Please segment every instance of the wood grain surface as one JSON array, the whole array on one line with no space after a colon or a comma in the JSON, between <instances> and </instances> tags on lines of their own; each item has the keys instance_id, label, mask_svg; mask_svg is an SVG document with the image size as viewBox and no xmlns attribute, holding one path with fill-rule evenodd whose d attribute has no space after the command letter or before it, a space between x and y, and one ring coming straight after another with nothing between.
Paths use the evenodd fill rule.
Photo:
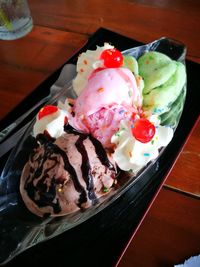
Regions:
<instances>
[{"instance_id":1,"label":"wood grain surface","mask_svg":"<svg viewBox=\"0 0 200 267\"><path fill-rule=\"evenodd\" d=\"M187 58L196 62L200 63L200 0L165 0L161 1L147 0L89 0L85 1L79 0L42 0L30 0L29 3L34 23L33 31L23 38L13 41L0 41L0 118L4 117L14 108L44 80L60 66L87 41L88 37L100 27L104 27L142 42L147 43L163 36L173 38L182 42L187 46ZM199 243L200 239L199 232L200 219L199 215L200 181L199 163L200 155L199 147L200 141L200 127L198 123L175 165L165 184L166 189L162 189L152 209L132 241L119 266L153 267L160 266L170 266L183 260L191 255L199 252Z\"/></svg>"},{"instance_id":2,"label":"wood grain surface","mask_svg":"<svg viewBox=\"0 0 200 267\"><path fill-rule=\"evenodd\" d=\"M187 259L193 256L200 254L200 248L199 244L200 236L199 226L200 218L200 209L199 200L166 189L162 189L154 204L140 228L126 251L117 267L145 267L149 266L156 267L171 267L177 264L183 263Z\"/></svg>"}]
</instances>

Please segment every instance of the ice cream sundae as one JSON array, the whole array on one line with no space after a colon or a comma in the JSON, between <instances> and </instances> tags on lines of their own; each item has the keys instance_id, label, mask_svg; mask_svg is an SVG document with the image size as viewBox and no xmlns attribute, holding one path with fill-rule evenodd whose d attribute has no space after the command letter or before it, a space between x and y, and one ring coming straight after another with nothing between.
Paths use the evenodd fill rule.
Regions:
<instances>
[{"instance_id":1,"label":"ice cream sundae","mask_svg":"<svg viewBox=\"0 0 200 267\"><path fill-rule=\"evenodd\" d=\"M77 64L77 75L73 82L73 88L77 95L76 99L67 98L65 102L54 106L48 105L42 108L37 115L33 133L37 145L32 152L25 166L21 177L20 190L23 199L28 209L35 214L41 217L46 216L60 216L84 209L97 204L100 198L114 190L117 183L117 174L121 171L127 171L135 175L151 161L157 158L161 148L166 147L172 139L174 132L172 125L162 122L162 114L169 111L181 93L186 81L186 73L184 65L171 59L167 56L158 52L147 52L137 59L131 56L125 56L113 46L107 44L92 51L87 51L79 56Z\"/></svg>"}]
</instances>

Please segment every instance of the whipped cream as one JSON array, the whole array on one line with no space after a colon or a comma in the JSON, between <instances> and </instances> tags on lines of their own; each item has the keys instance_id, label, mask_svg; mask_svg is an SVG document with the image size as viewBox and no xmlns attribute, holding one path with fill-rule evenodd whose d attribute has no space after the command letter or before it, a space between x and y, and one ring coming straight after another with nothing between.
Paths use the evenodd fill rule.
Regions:
<instances>
[{"instance_id":1,"label":"whipped cream","mask_svg":"<svg viewBox=\"0 0 200 267\"><path fill-rule=\"evenodd\" d=\"M87 84L89 76L94 70L98 68L103 67L103 62L100 58L101 53L105 50L115 48L106 42L102 47L97 46L97 49L93 51L92 50L88 50L85 52L81 53L81 54L78 59L77 64L77 74L76 78L73 81L73 88L78 96L79 96L82 91Z\"/></svg>"},{"instance_id":2,"label":"whipped cream","mask_svg":"<svg viewBox=\"0 0 200 267\"><path fill-rule=\"evenodd\" d=\"M115 150L113 154L113 158L116 162L120 169L127 171L131 171L136 173L150 161L155 159L159 154L159 149L168 145L171 140L173 136L173 129L169 127L159 125L159 121L157 115L152 115L147 119L156 126L156 130L155 134L151 141L145 143L139 142L141 141L136 140L132 134L131 127L131 122L126 120L121 120L119 129L112 137L110 141L116 145Z\"/></svg>"},{"instance_id":3,"label":"whipped cream","mask_svg":"<svg viewBox=\"0 0 200 267\"><path fill-rule=\"evenodd\" d=\"M61 136L62 135L64 131L64 127L67 115L67 114L64 110L58 109L57 111L49 115L47 115L39 119L38 116L37 114L37 116L35 124L33 128L33 134L35 138L38 134L43 134L46 130L52 138L57 138Z\"/></svg>"}]
</instances>

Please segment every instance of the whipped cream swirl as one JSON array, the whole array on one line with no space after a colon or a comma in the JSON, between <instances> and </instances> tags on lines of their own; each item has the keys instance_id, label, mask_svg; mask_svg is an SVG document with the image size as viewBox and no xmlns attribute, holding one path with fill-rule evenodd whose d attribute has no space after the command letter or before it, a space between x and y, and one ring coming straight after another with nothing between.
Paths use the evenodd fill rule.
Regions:
<instances>
[{"instance_id":1,"label":"whipped cream swirl","mask_svg":"<svg viewBox=\"0 0 200 267\"><path fill-rule=\"evenodd\" d=\"M126 120L121 120L119 129L112 137L110 141L116 145L115 150L113 154L113 158L116 162L120 169L126 171L131 171L136 173L150 161L156 159L159 154L159 149L168 145L171 140L173 136L173 130L171 127L159 125L159 120L156 115L152 115L147 119L155 125L156 131L154 136L151 141L147 142L148 143L143 143L135 139L136 138L132 135L131 126L131 122Z\"/></svg>"}]
</instances>

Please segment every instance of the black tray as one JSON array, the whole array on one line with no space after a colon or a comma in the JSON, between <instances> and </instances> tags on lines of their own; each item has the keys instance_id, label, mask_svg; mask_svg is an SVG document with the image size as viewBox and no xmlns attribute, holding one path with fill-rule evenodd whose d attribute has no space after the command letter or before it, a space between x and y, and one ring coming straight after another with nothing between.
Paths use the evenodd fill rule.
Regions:
<instances>
[{"instance_id":1,"label":"black tray","mask_svg":"<svg viewBox=\"0 0 200 267\"><path fill-rule=\"evenodd\" d=\"M198 102L199 83L197 78L200 70L199 65L190 61L186 61L188 79L187 94L184 110L178 127L175 133L174 138L158 161L153 165L148 173L109 207L105 209L87 221L76 227L46 242L41 243L27 250L15 258L4 266L18 266L25 265L38 266L50 264L54 262L60 265L80 267L88 266L114 266L122 253L127 243L135 232L138 225L140 224L152 202L159 191L191 131L199 115ZM106 29L101 28L91 36L85 46L81 49L71 58L65 63L75 63L80 52L86 49L95 49L96 45L103 45L104 41L112 44L120 50L124 50L132 47L141 45L141 43ZM63 66L61 66L56 72L45 81L14 110L0 122L0 131L28 109L42 98L49 94L49 87L56 81ZM0 159L0 171L2 169L9 154L9 152ZM54 230L49 227L46 230L50 232ZM44 92L42 96L41 92ZM17 245L13 243L13 246Z\"/></svg>"}]
</instances>

